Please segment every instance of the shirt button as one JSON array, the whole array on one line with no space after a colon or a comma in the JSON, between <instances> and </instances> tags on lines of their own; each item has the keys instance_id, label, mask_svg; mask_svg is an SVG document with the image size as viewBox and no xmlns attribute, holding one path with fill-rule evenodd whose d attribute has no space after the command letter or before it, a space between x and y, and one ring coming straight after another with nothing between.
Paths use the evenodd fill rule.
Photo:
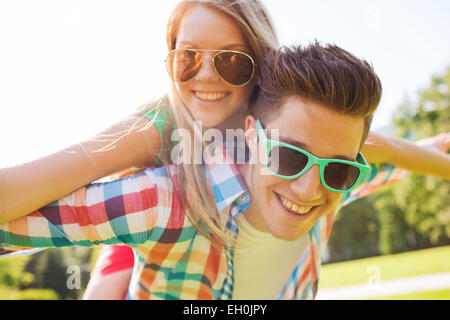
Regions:
<instances>
[{"instance_id":1,"label":"shirt button","mask_svg":"<svg viewBox=\"0 0 450 320\"><path fill-rule=\"evenodd\" d=\"M243 203L247 201L247 199L248 199L246 194L242 194L240 197L239 195L238 202Z\"/></svg>"}]
</instances>

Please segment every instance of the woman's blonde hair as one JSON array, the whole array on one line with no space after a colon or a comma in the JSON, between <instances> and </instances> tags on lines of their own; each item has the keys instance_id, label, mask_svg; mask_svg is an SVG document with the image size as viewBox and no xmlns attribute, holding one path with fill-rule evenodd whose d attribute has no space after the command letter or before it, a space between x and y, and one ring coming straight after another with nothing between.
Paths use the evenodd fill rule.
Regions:
<instances>
[{"instance_id":1,"label":"woman's blonde hair","mask_svg":"<svg viewBox=\"0 0 450 320\"><path fill-rule=\"evenodd\" d=\"M192 8L198 5L210 7L226 14L233 18L243 32L249 43L251 51L257 65L268 51L279 46L277 36L269 15L260 0L186 0L180 2L171 14L167 28L166 40L169 51L175 49L178 33L182 18ZM233 235L227 232L223 222L217 215L217 210L215 202L208 188L201 164L195 164L193 157L193 152L190 152L191 158L190 164L181 164L177 173L178 185L184 190L188 190L188 201L186 201L186 192L179 193L178 195L185 207L186 214L193 225L199 232L211 240L213 244L222 245L231 245L235 243ZM186 107L179 98L173 82L169 105L176 128L190 130L192 139L203 136L201 130L194 125L194 120ZM165 163L169 160L171 130L164 130L162 142ZM183 150L190 150L188 146L195 146L193 140L189 141L181 140ZM252 96L257 95L258 87ZM173 127L169 125L166 129Z\"/></svg>"},{"instance_id":2,"label":"woman's blonde hair","mask_svg":"<svg viewBox=\"0 0 450 320\"><path fill-rule=\"evenodd\" d=\"M169 51L175 49L179 27L184 16L189 10L199 5L210 7L226 14L233 18L243 32L250 46L251 53L257 65L269 51L279 47L277 36L269 15L260 0L181 0L170 16L167 27L166 40ZM212 241L213 245L235 245L234 235L229 233L225 227L226 220L222 220L217 214L217 208L213 197L208 187L201 164L196 164L193 158L194 152L188 152L190 158L188 163L183 163L177 167L177 184L180 188L174 188L180 202L184 207L188 218L192 224L199 232ZM170 111L165 123L161 139L161 146L160 159L166 166L171 163L172 142L171 137L174 128L187 130L192 133L190 141L182 139L179 143L181 150L192 151L190 147L195 145L194 139L200 139L202 146L206 147L201 138L202 134L201 129L196 126L193 117L178 96L174 83L172 82L170 94L154 100L140 107L139 113L144 116L156 110L166 109ZM257 85L249 100L256 99L259 89ZM152 120L144 129L152 125Z\"/></svg>"},{"instance_id":3,"label":"woman's blonde hair","mask_svg":"<svg viewBox=\"0 0 450 320\"><path fill-rule=\"evenodd\" d=\"M253 54L256 61L259 62L264 55L268 48L278 48L279 44L271 19L261 1L257 0L184 0L179 3L172 13L167 26L166 41L169 51L175 49L179 29L181 21L188 10L198 5L204 5L222 12L233 18L237 23L249 42Z\"/></svg>"}]
</instances>

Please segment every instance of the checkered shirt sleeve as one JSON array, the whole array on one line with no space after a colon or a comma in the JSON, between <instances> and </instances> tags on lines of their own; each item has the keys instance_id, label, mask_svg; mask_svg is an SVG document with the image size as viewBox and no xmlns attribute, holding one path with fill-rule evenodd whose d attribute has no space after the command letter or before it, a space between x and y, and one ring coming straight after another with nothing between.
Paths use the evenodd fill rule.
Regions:
<instances>
[{"instance_id":1,"label":"checkered shirt sleeve","mask_svg":"<svg viewBox=\"0 0 450 320\"><path fill-rule=\"evenodd\" d=\"M173 192L173 183L165 168L149 168L142 173L111 182L92 184L79 190L24 217L0 225L0 248L7 250L15 250L27 248L59 247L72 246L90 246L98 244L125 244L133 246L144 244L149 238L153 228L157 226L163 226L171 211Z\"/></svg>"}]
</instances>

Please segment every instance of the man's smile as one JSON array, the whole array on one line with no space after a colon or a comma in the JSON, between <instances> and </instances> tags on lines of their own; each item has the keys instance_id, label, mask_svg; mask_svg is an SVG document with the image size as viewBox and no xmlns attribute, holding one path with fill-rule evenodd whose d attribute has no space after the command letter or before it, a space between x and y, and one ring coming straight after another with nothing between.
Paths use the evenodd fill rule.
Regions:
<instances>
[{"instance_id":1,"label":"man's smile","mask_svg":"<svg viewBox=\"0 0 450 320\"><path fill-rule=\"evenodd\" d=\"M276 197L284 209L289 212L298 215L304 216L308 216L313 212L314 212L318 205L310 205L301 204L290 199L278 193L274 192L276 196Z\"/></svg>"}]
</instances>

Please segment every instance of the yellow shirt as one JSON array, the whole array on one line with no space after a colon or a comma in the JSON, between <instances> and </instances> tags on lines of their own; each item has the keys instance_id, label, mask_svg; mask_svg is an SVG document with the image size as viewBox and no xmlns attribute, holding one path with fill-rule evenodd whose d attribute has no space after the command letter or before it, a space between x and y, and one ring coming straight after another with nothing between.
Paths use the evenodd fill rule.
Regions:
<instances>
[{"instance_id":1,"label":"yellow shirt","mask_svg":"<svg viewBox=\"0 0 450 320\"><path fill-rule=\"evenodd\" d=\"M238 245L235 251L234 270L234 280L233 300L240 300L246 299L251 300L271 300L276 299L293 270L300 256L306 248L307 244L307 235L295 241L288 241L279 239L268 233L262 232L256 229L248 223L242 213L237 219L237 223L239 232L237 241Z\"/></svg>"}]
</instances>

